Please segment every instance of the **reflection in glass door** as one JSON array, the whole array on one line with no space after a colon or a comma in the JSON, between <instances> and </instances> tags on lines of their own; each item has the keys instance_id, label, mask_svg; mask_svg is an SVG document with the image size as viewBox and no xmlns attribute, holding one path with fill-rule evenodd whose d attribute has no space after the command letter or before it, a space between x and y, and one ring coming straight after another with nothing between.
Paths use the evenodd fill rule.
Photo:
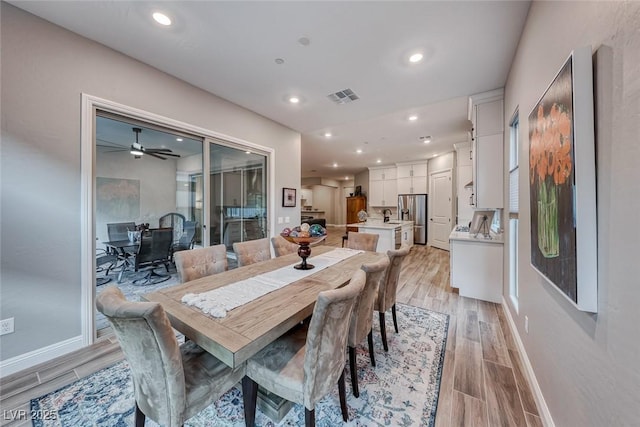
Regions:
<instances>
[{"instance_id":1,"label":"reflection in glass door","mask_svg":"<svg viewBox=\"0 0 640 427\"><path fill-rule=\"evenodd\" d=\"M233 243L263 238L268 235L267 224L267 207L266 186L267 180L266 155L222 145L217 142L210 142L210 172L209 181L210 203L209 221L210 225L210 245L223 243L231 252Z\"/></svg>"}]
</instances>

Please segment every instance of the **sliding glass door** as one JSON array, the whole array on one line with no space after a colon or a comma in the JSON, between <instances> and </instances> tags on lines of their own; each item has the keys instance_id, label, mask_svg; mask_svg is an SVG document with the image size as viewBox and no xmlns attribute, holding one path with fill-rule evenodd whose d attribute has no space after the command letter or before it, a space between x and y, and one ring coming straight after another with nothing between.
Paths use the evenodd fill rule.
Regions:
<instances>
[{"instance_id":1,"label":"sliding glass door","mask_svg":"<svg viewBox=\"0 0 640 427\"><path fill-rule=\"evenodd\" d=\"M220 141L211 140L209 146L209 179L210 209L209 213L210 235L211 245L224 243L228 251L232 251L233 243L267 237L267 155L226 145L222 145Z\"/></svg>"}]
</instances>

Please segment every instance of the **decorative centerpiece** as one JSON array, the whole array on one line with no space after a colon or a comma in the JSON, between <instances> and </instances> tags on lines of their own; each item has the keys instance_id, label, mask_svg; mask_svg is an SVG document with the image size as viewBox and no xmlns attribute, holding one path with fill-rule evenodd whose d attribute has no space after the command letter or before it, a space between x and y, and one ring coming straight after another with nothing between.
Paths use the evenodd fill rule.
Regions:
<instances>
[{"instance_id":1,"label":"decorative centerpiece","mask_svg":"<svg viewBox=\"0 0 640 427\"><path fill-rule=\"evenodd\" d=\"M366 222L368 217L368 215L366 211L364 210L362 210L357 213L358 219L361 222Z\"/></svg>"},{"instance_id":2,"label":"decorative centerpiece","mask_svg":"<svg viewBox=\"0 0 640 427\"><path fill-rule=\"evenodd\" d=\"M314 265L308 264L306 260L311 254L310 244L322 241L326 238L326 229L318 224L309 225L308 223L303 223L299 226L295 227L292 229L286 228L279 234L288 241L299 245L298 254L301 258L302 262L294 266L295 269L304 270L314 269Z\"/></svg>"}]
</instances>

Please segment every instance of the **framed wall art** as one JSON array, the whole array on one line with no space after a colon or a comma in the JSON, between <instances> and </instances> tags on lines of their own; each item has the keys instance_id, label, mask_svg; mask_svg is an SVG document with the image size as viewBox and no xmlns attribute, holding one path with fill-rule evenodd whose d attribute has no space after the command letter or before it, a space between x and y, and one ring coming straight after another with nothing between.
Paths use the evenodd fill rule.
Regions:
<instances>
[{"instance_id":1,"label":"framed wall art","mask_svg":"<svg viewBox=\"0 0 640 427\"><path fill-rule=\"evenodd\" d=\"M597 262L596 179L592 71L592 55L590 46L573 51L529 115L529 171L531 230L531 265L580 310L597 313Z\"/></svg>"},{"instance_id":2,"label":"framed wall art","mask_svg":"<svg viewBox=\"0 0 640 427\"><path fill-rule=\"evenodd\" d=\"M282 202L282 206L285 207L295 207L296 205L296 189L290 188L283 188Z\"/></svg>"}]
</instances>

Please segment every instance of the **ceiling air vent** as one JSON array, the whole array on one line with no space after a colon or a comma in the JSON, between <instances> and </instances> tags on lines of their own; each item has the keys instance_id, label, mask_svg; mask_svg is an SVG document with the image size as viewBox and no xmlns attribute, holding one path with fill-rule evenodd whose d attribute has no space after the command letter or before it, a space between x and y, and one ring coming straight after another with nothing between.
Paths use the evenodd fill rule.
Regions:
<instances>
[{"instance_id":1,"label":"ceiling air vent","mask_svg":"<svg viewBox=\"0 0 640 427\"><path fill-rule=\"evenodd\" d=\"M327 97L332 101L338 104L344 104L360 99L351 89L345 89L335 93L329 94Z\"/></svg>"}]
</instances>

